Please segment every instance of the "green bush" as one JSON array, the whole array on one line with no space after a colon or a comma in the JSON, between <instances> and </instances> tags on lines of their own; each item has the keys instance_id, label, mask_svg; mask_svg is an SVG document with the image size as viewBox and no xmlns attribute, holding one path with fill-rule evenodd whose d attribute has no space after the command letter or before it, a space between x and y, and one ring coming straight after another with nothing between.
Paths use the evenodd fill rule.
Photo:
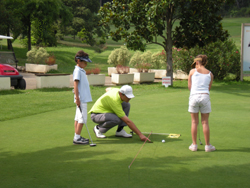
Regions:
<instances>
[{"instance_id":1,"label":"green bush","mask_svg":"<svg viewBox=\"0 0 250 188\"><path fill-rule=\"evenodd\" d=\"M128 64L130 60L131 55L128 49L124 46L121 47L116 49L111 52L108 58L108 64L112 64L116 67L118 65L122 65L124 66L128 65Z\"/></svg>"},{"instance_id":2,"label":"green bush","mask_svg":"<svg viewBox=\"0 0 250 188\"><path fill-rule=\"evenodd\" d=\"M153 67L151 68L158 69L166 69L166 54L164 50L161 51L163 52L159 52L153 53L151 58L152 60L152 65Z\"/></svg>"},{"instance_id":3,"label":"green bush","mask_svg":"<svg viewBox=\"0 0 250 188\"><path fill-rule=\"evenodd\" d=\"M139 51L136 51L130 60L129 65L133 66L134 67L140 72L148 72L148 69L152 67L152 53L151 51L147 51L143 53Z\"/></svg>"},{"instance_id":4,"label":"green bush","mask_svg":"<svg viewBox=\"0 0 250 188\"><path fill-rule=\"evenodd\" d=\"M20 42L21 44L24 48L28 48L28 38L26 37L23 38L19 37ZM35 45L36 43L36 41L34 37L32 35L31 38L31 45Z\"/></svg>"},{"instance_id":5,"label":"green bush","mask_svg":"<svg viewBox=\"0 0 250 188\"><path fill-rule=\"evenodd\" d=\"M36 49L38 48L33 48L32 50L28 51L26 55L27 55L27 61L31 63L40 64L45 64L46 59L50 56L49 55L46 50L47 49L45 49L41 47L40 48Z\"/></svg>"},{"instance_id":6,"label":"green bush","mask_svg":"<svg viewBox=\"0 0 250 188\"><path fill-rule=\"evenodd\" d=\"M234 79L238 81L239 79L240 81L240 55L239 51L233 41L229 40L223 42L219 41L210 44L202 48L196 47L189 50L188 50L173 48L173 67L174 71L181 70L187 73L189 73L192 64L195 57L200 54L206 54L208 58L208 63L206 67L207 68L212 72L215 78L215 79L222 80L228 76L230 74L231 74L235 75Z\"/></svg>"}]
</instances>

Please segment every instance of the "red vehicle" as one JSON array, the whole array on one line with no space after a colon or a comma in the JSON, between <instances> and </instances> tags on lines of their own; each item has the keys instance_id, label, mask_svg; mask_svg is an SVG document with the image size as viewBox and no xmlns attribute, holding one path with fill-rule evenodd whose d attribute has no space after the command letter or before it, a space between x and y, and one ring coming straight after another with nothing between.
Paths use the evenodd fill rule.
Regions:
<instances>
[{"instance_id":1,"label":"red vehicle","mask_svg":"<svg viewBox=\"0 0 250 188\"><path fill-rule=\"evenodd\" d=\"M11 86L14 86L15 89L26 89L26 83L22 75L20 75L16 68L17 68L17 62L14 51L13 50L12 45L11 45L12 51L10 52L6 52L0 50L0 77L10 77L11 81ZM9 39L7 40L14 39L11 37L0 35L0 39ZM15 69L13 66L10 66L14 64L16 67ZM11 44L11 42L9 43Z\"/></svg>"},{"instance_id":2,"label":"red vehicle","mask_svg":"<svg viewBox=\"0 0 250 188\"><path fill-rule=\"evenodd\" d=\"M10 77L11 79L11 86L14 86L15 89L24 89L22 90L26 89L26 84L25 80L24 80L22 75L20 75L18 71L13 67L7 64L0 64L0 77Z\"/></svg>"}]
</instances>

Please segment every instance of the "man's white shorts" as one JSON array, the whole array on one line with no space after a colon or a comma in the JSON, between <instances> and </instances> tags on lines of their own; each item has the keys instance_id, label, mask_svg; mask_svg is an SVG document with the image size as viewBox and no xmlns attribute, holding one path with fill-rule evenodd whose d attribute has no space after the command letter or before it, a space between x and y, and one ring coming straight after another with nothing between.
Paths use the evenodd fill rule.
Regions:
<instances>
[{"instance_id":1,"label":"man's white shorts","mask_svg":"<svg viewBox=\"0 0 250 188\"><path fill-rule=\"evenodd\" d=\"M189 106L188 111L191 113L198 113L200 111L202 113L210 113L211 111L211 107L210 96L207 94L194 94L189 97Z\"/></svg>"},{"instance_id":2,"label":"man's white shorts","mask_svg":"<svg viewBox=\"0 0 250 188\"><path fill-rule=\"evenodd\" d=\"M76 107L75 120L76 121L78 121L78 123L83 123L87 122L87 103L81 103L80 106L82 111L82 113L78 107Z\"/></svg>"}]
</instances>

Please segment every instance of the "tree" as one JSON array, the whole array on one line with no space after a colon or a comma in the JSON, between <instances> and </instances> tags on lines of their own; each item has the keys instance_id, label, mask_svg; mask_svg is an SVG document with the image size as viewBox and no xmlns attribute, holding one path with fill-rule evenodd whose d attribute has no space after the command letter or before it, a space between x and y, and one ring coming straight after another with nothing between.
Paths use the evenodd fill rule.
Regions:
<instances>
[{"instance_id":1,"label":"tree","mask_svg":"<svg viewBox=\"0 0 250 188\"><path fill-rule=\"evenodd\" d=\"M98 15L97 14L100 7L100 0L63 0L63 2L66 6L70 8L70 9L73 14L73 18L72 23L69 24L67 28L66 34L70 34L74 36L75 37L76 36L78 32L80 32L84 30L84 36L86 36L82 39L87 43L93 46L96 42L95 35L100 36L104 35L101 31L101 27L98 24L100 19Z\"/></svg>"},{"instance_id":2,"label":"tree","mask_svg":"<svg viewBox=\"0 0 250 188\"><path fill-rule=\"evenodd\" d=\"M23 25L23 29L21 33L28 38L28 50L31 50L31 29L33 25L33 29L35 34L34 34L36 38L38 44L41 43L44 45L50 45L48 46L56 45L55 31L52 26L55 21L57 21L57 19L61 18L63 24L70 20L71 16L71 14L61 1L62 0L29 0L27 1L21 1L20 6L20 10L19 8L22 23Z\"/></svg>"},{"instance_id":3,"label":"tree","mask_svg":"<svg viewBox=\"0 0 250 188\"><path fill-rule=\"evenodd\" d=\"M1 22L0 27L0 33L4 35L10 36L10 31L12 31L14 38L19 35L14 32L20 30L21 24L20 25L20 20L16 15L17 11L16 4L16 0L10 0L8 1L4 0L0 0L0 18ZM9 40L7 40L8 45L8 49L11 50L11 45Z\"/></svg>"},{"instance_id":4,"label":"tree","mask_svg":"<svg viewBox=\"0 0 250 188\"><path fill-rule=\"evenodd\" d=\"M218 39L225 40L228 36L227 31L223 31L220 21L221 17L217 13L225 1L223 0L155 0L113 0L113 2L104 4L100 9L99 13L102 18L100 22L105 30L109 33L113 40L117 41L124 39L128 48L134 50L139 50L144 51L146 48L146 44L157 44L163 47L167 55L167 76L171 76L171 85L173 85L172 50L172 46L175 45L179 47L189 48L193 47L197 44L202 47L203 46ZM173 24L177 19L180 23L178 27L173 28ZM114 31L110 30L110 25L116 26ZM163 42L157 41L157 36L161 38Z\"/></svg>"}]
</instances>

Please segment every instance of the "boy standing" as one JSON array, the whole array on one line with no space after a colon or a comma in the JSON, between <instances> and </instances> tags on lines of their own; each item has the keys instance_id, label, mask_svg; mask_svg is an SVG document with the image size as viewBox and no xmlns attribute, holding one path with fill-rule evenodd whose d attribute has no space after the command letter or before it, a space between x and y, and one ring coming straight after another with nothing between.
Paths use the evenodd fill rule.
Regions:
<instances>
[{"instance_id":1,"label":"boy standing","mask_svg":"<svg viewBox=\"0 0 250 188\"><path fill-rule=\"evenodd\" d=\"M87 53L86 53L82 50L81 50L76 53L75 58L76 65L73 73L74 89L74 103L76 103L76 110L74 128L75 126L75 133L73 141L73 144L89 144L89 139L84 138L80 136L82 130L83 124L87 122L87 103L92 101L91 93L90 92L89 83L84 69L87 65L88 62L92 62L89 58Z\"/></svg>"}]
</instances>

